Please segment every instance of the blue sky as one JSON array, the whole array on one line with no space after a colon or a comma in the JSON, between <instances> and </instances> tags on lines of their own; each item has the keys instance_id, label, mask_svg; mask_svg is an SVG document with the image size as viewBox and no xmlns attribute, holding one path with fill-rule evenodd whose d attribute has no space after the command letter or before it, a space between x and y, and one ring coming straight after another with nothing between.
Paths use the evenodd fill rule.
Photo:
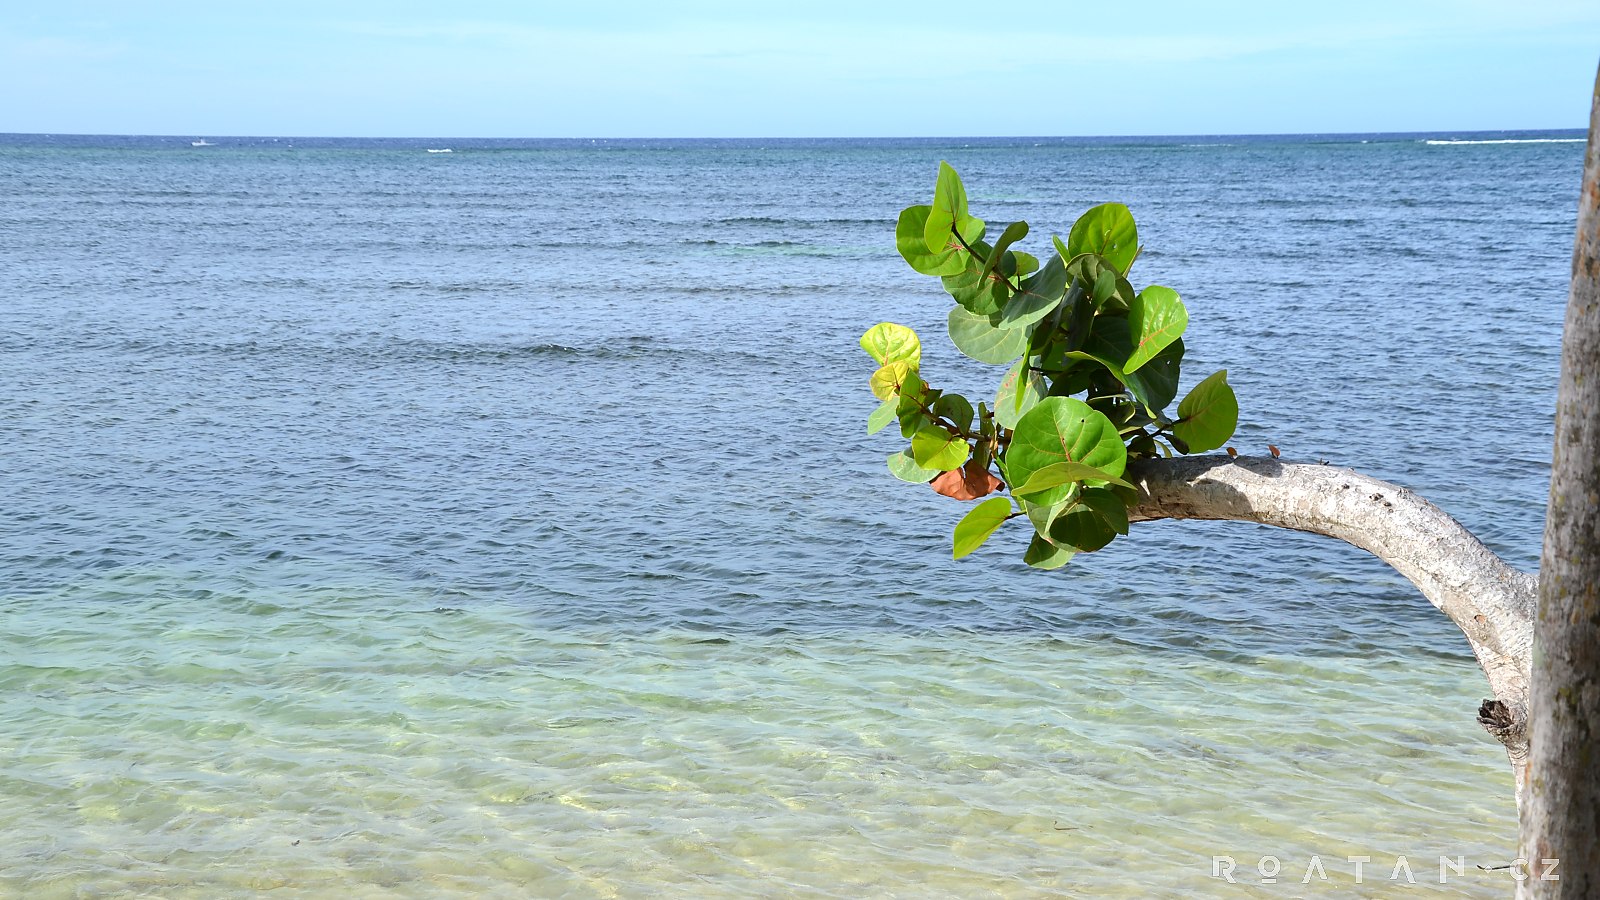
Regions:
<instances>
[{"instance_id":1,"label":"blue sky","mask_svg":"<svg viewBox=\"0 0 1600 900\"><path fill-rule=\"evenodd\" d=\"M593 137L1187 134L1583 128L1600 51L1600 2L1436 0L1332 3L1150 2L802 2L437 2L79 2L62 0L0 11L0 132L239 135Z\"/></svg>"}]
</instances>

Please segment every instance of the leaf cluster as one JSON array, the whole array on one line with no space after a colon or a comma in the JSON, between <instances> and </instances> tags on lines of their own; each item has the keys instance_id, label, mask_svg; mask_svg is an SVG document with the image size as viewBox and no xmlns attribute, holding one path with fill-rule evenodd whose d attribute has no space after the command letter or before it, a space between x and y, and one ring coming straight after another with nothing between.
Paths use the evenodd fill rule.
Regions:
<instances>
[{"instance_id":1,"label":"leaf cluster","mask_svg":"<svg viewBox=\"0 0 1600 900\"><path fill-rule=\"evenodd\" d=\"M988 498L969 511L954 528L953 555L960 559L977 549L1007 520L1025 517L1034 530L1024 561L1037 568L1058 568L1079 552L1095 551L1128 530L1128 511L1139 495L1122 477L1128 460L1211 451L1225 445L1237 425L1238 405L1223 369L1202 380L1168 413L1177 394L1189 314L1177 292L1155 284L1135 291L1127 276L1141 249L1133 216L1122 203L1101 204L1080 215L1065 240L1053 236L1044 260L1015 248L1030 232L1027 222L1012 222L989 244L986 223L969 213L965 189L954 168L941 162L932 204L907 207L898 218L895 246L914 271L938 278L954 303L948 315L948 334L958 351L982 363L1005 367L992 398L977 401L930 386L921 375L921 341L911 328L882 322L863 334L860 345L879 364L869 383L881 403L868 419L869 435L895 424L910 445L887 459L892 475L961 500L978 500L1004 487L1010 496Z\"/></svg>"}]
</instances>

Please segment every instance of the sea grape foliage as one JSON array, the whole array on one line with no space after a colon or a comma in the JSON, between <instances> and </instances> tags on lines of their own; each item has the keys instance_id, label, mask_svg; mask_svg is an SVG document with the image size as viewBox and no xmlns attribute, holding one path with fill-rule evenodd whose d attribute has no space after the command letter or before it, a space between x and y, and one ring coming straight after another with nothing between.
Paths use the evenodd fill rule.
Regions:
<instances>
[{"instance_id":1,"label":"sea grape foliage","mask_svg":"<svg viewBox=\"0 0 1600 900\"><path fill-rule=\"evenodd\" d=\"M1127 276L1140 251L1134 220L1124 204L1106 203L1085 212L1044 261L1013 247L1029 233L1027 222L1011 222L992 243L985 242L986 223L970 214L963 183L949 163L941 163L932 204L908 207L898 216L896 248L916 272L938 277L955 303L948 316L948 333L958 351L982 363L1006 367L992 399L978 402L928 384L921 371L921 342L912 328L883 322L865 332L859 344L879 364L869 383L881 404L868 419L868 435L897 423L910 446L888 457L892 475L962 501L978 500L1005 488L1010 494L976 504L954 527L953 554L958 559L970 554L1011 518L1026 518L1035 531L1023 559L1039 569L1059 568L1077 553L1097 550L1128 530L1128 510L1139 494L1122 476L1129 460L1216 450L1230 438L1237 424L1238 406L1223 369L1200 381L1169 415L1167 409L1177 395L1188 315L1176 291L1153 284L1136 293Z\"/></svg>"}]
</instances>

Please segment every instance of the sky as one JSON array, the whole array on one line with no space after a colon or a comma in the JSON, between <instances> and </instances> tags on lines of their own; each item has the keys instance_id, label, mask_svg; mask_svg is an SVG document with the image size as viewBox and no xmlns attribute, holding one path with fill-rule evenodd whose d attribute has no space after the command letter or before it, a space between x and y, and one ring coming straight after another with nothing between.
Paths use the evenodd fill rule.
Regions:
<instances>
[{"instance_id":1,"label":"sky","mask_svg":"<svg viewBox=\"0 0 1600 900\"><path fill-rule=\"evenodd\" d=\"M1600 3L1595 0L1398 0L1308 3L1027 0L1005 3L875 0L586 2L204 0L9 3L0 18L0 132L192 135L538 137L780 137L1249 134L1585 128L1600 50Z\"/></svg>"}]
</instances>

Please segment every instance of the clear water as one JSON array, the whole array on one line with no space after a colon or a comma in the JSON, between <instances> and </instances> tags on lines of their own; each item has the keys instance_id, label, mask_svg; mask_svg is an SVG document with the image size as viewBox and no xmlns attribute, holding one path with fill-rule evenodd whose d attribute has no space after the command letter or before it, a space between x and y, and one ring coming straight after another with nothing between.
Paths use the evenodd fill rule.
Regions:
<instances>
[{"instance_id":1,"label":"clear water","mask_svg":"<svg viewBox=\"0 0 1600 900\"><path fill-rule=\"evenodd\" d=\"M908 271L891 248L894 215L929 191L938 158L961 168L980 216L1063 233L1083 207L1112 198L1130 203L1148 247L1134 279L1177 287L1191 310L1189 383L1226 365L1244 408L1238 448L1355 466L1428 495L1522 568L1535 566L1545 497L1557 357L1582 143L1427 144L1506 135L1369 136L1362 138L1215 138L1165 141L613 142L213 140L0 138L0 707L0 894L20 896L479 896L1274 896L1382 894L1398 854L1407 856L1422 894L1503 896L1516 839L1509 773L1498 747L1472 720L1486 689L1461 636L1394 573L1358 551L1324 539L1230 523L1153 524L1056 574L1022 566L1020 534L952 563L947 536L962 507L891 480L881 465L894 440L863 436L870 362L853 344L864 327L889 318L924 332L930 378L981 393L989 376L939 341L946 302L935 284ZM1467 873L1438 885L1438 855L1465 856ZM1279 885L1261 885L1255 861L1270 853L1283 862ZM1216 854L1238 858L1237 887L1210 876ZM1314 853L1330 880L1299 884ZM1345 856L1372 856L1360 886Z\"/></svg>"}]
</instances>

